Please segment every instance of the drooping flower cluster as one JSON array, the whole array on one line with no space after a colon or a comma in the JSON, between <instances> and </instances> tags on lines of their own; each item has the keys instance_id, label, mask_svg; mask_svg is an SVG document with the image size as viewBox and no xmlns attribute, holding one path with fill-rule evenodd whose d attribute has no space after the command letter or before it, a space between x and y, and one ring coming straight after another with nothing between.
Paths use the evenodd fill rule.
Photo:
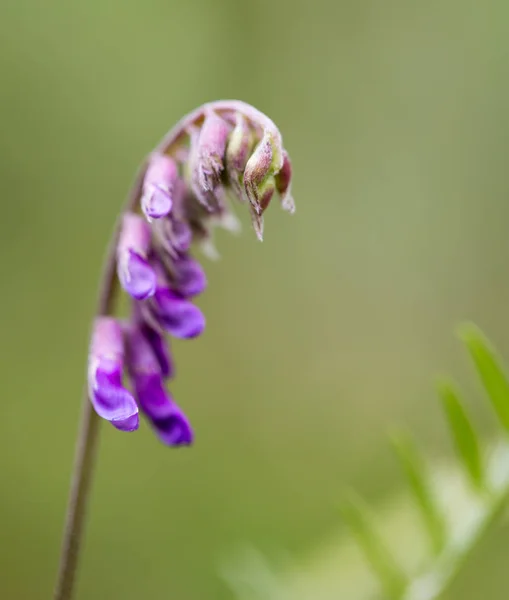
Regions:
<instances>
[{"instance_id":1,"label":"drooping flower cluster","mask_svg":"<svg viewBox=\"0 0 509 600\"><path fill-rule=\"evenodd\" d=\"M97 413L122 431L133 431L139 427L139 408L144 414L161 440L172 447L192 443L193 433L189 422L166 388L165 382L174 375L173 362L166 335L181 339L199 337L205 326L204 316L191 300L206 288L206 277L199 263L189 254L193 241L210 251L213 247L210 234L214 225L230 226L236 222L229 205L230 197L248 203L257 237L262 238L264 212L277 190L284 209L293 212L294 206L290 191L291 165L278 130L272 121L251 106L237 101L225 101L206 105L185 118L149 158L136 207L122 216L116 250L117 274L122 287L132 298L131 316L127 322L108 316L99 316L95 321L90 348L88 376L89 396ZM131 382L130 391L123 383L126 374Z\"/></svg>"}]
</instances>

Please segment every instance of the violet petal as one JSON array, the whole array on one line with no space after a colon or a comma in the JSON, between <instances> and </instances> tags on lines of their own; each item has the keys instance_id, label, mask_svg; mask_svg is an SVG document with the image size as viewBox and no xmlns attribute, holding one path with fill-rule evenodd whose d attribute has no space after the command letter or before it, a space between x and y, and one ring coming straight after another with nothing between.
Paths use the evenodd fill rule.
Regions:
<instances>
[{"instance_id":1,"label":"violet petal","mask_svg":"<svg viewBox=\"0 0 509 600\"><path fill-rule=\"evenodd\" d=\"M158 288L152 300L155 310L155 314L163 329L175 337L184 339L197 337L203 332L205 325L205 319L201 311L194 305L190 302L184 299L178 294L166 288Z\"/></svg>"}]
</instances>

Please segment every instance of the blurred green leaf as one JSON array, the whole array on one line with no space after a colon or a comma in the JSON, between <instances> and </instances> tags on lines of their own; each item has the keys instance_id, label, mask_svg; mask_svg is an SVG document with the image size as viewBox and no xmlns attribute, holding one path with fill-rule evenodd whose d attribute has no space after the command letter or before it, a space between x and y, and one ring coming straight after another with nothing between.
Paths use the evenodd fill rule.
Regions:
<instances>
[{"instance_id":1,"label":"blurred green leaf","mask_svg":"<svg viewBox=\"0 0 509 600\"><path fill-rule=\"evenodd\" d=\"M381 586L388 598L397 600L401 597L407 582L404 574L377 532L366 504L358 495L351 491L342 503L342 512L345 520L349 525L369 563L380 582Z\"/></svg>"},{"instance_id":2,"label":"blurred green leaf","mask_svg":"<svg viewBox=\"0 0 509 600\"><path fill-rule=\"evenodd\" d=\"M440 380L437 385L438 391L451 432L458 455L473 485L479 489L483 488L484 483L483 466L478 439L474 429L463 405L453 384L446 380Z\"/></svg>"},{"instance_id":3,"label":"blurred green leaf","mask_svg":"<svg viewBox=\"0 0 509 600\"><path fill-rule=\"evenodd\" d=\"M379 590L375 592L352 549L351 539L344 535L338 538L335 546L325 545L328 557L324 564L324 552L315 552L311 562L280 574L277 584L271 588L278 591L272 600L329 600L334 597L355 600L388 598L406 600L435 600L442 598L467 562L470 555L502 512L509 496L509 443L506 438L494 444L480 444L453 384L444 379L437 387L461 462L446 463L434 460L427 469L410 436L401 434L393 435L392 442L404 468L410 486L403 493L392 496L385 504L389 508L375 524L364 501L351 491L343 506L343 514L371 570L377 575ZM504 414L507 383L488 341L475 326L469 325L461 329L461 337L465 340L497 411ZM422 532L422 519L425 533L431 537L433 549L426 548L423 553L418 541ZM417 503L421 517L418 524L409 524L408 516ZM490 494L480 494L464 479L465 468L475 486L488 489ZM488 450L484 467L481 458L482 448ZM257 578L251 571L251 581Z\"/></svg>"},{"instance_id":4,"label":"blurred green leaf","mask_svg":"<svg viewBox=\"0 0 509 600\"><path fill-rule=\"evenodd\" d=\"M507 377L491 344L477 326L469 323L462 325L459 329L459 335L466 345L473 360L481 380L486 390L497 415L501 423L508 432L509 430L509 383Z\"/></svg>"},{"instance_id":5,"label":"blurred green leaf","mask_svg":"<svg viewBox=\"0 0 509 600\"><path fill-rule=\"evenodd\" d=\"M409 483L410 488L425 524L426 531L429 535L434 552L438 554L443 548L445 541L445 534L444 520L430 484L425 464L418 452L413 440L409 435L398 433L391 436L392 445L400 461Z\"/></svg>"}]
</instances>

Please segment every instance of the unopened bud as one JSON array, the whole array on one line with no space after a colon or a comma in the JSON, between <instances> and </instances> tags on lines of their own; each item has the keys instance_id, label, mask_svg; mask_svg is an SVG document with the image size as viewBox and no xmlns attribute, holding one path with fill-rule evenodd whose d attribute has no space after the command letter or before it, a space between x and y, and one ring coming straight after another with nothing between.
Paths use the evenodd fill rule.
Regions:
<instances>
[{"instance_id":1,"label":"unopened bud","mask_svg":"<svg viewBox=\"0 0 509 600\"><path fill-rule=\"evenodd\" d=\"M226 151L226 168L230 185L239 200L244 200L245 194L241 182L241 178L247 163L253 143L253 134L248 125L246 118L242 114L236 113L236 123L235 127L230 135Z\"/></svg>"},{"instance_id":2,"label":"unopened bud","mask_svg":"<svg viewBox=\"0 0 509 600\"><path fill-rule=\"evenodd\" d=\"M148 219L157 219L167 215L171 210L173 203L173 193L175 184L178 179L178 169L176 164L173 159L165 155L154 155L151 159L145 175L143 186L143 193L141 201L142 209Z\"/></svg>"},{"instance_id":3,"label":"unopened bud","mask_svg":"<svg viewBox=\"0 0 509 600\"><path fill-rule=\"evenodd\" d=\"M295 205L294 200L291 194L291 181L292 171L291 162L287 152L283 149L283 164L281 169L275 177L276 188L280 196L282 208L292 214L295 212Z\"/></svg>"},{"instance_id":4,"label":"unopened bud","mask_svg":"<svg viewBox=\"0 0 509 600\"><path fill-rule=\"evenodd\" d=\"M227 141L230 129L227 123L215 113L211 112L206 116L199 135L195 168L197 181L201 188L206 192L212 192L219 183L224 166L224 159Z\"/></svg>"},{"instance_id":5,"label":"unopened bud","mask_svg":"<svg viewBox=\"0 0 509 600\"><path fill-rule=\"evenodd\" d=\"M247 196L254 211L260 215L263 211L261 205L261 196L264 190L264 185L269 177L280 171L282 164L282 152L280 136L269 130L266 130L262 139L249 159L245 168L244 175L244 185Z\"/></svg>"},{"instance_id":6,"label":"unopened bud","mask_svg":"<svg viewBox=\"0 0 509 600\"><path fill-rule=\"evenodd\" d=\"M123 218L117 249L117 263L118 275L122 286L133 298L141 300L151 296L155 293L156 277L154 271L147 259L151 243L151 232L149 224L140 216L132 213L126 213Z\"/></svg>"},{"instance_id":7,"label":"unopened bud","mask_svg":"<svg viewBox=\"0 0 509 600\"><path fill-rule=\"evenodd\" d=\"M250 204L252 223L256 234L259 240L263 241L263 213L268 206L275 191L276 188L274 176L270 176L265 181L258 189L259 197L259 210L255 210L254 207Z\"/></svg>"}]
</instances>

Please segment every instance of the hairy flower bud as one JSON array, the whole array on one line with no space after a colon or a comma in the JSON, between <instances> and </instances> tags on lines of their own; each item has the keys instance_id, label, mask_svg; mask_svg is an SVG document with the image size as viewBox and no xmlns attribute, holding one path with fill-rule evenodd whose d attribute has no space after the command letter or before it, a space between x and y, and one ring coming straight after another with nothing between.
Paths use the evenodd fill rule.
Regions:
<instances>
[{"instance_id":1,"label":"hairy flower bud","mask_svg":"<svg viewBox=\"0 0 509 600\"><path fill-rule=\"evenodd\" d=\"M288 154L284 149L283 154L283 164L280 171L275 177L276 187L280 195L282 208L292 214L295 212L295 204L291 192L291 183L292 171L291 162Z\"/></svg>"},{"instance_id":2,"label":"hairy flower bud","mask_svg":"<svg viewBox=\"0 0 509 600\"><path fill-rule=\"evenodd\" d=\"M230 127L225 121L214 112L210 112L206 116L199 135L196 156L196 161L194 168L196 171L195 177L201 189L206 192L213 192L216 187L220 182L221 174L224 168L224 158Z\"/></svg>"},{"instance_id":3,"label":"hairy flower bud","mask_svg":"<svg viewBox=\"0 0 509 600\"><path fill-rule=\"evenodd\" d=\"M269 176L258 188L258 203L259 208L257 211L251 204L250 207L251 217L254 230L259 240L263 241L263 213L268 206L276 189L275 180L274 176Z\"/></svg>"},{"instance_id":4,"label":"hairy flower bud","mask_svg":"<svg viewBox=\"0 0 509 600\"><path fill-rule=\"evenodd\" d=\"M235 127L230 135L226 151L226 168L229 182L232 188L239 200L244 200L245 196L241 180L253 143L253 133L249 127L247 120L241 113L237 113Z\"/></svg>"},{"instance_id":5,"label":"hairy flower bud","mask_svg":"<svg viewBox=\"0 0 509 600\"><path fill-rule=\"evenodd\" d=\"M151 241L151 232L150 227L141 216L131 213L126 213L123 218L117 249L117 268L119 279L123 288L135 299L142 300L154 294L156 285L156 274L147 260Z\"/></svg>"},{"instance_id":6,"label":"hairy flower bud","mask_svg":"<svg viewBox=\"0 0 509 600\"><path fill-rule=\"evenodd\" d=\"M148 219L158 219L169 214L172 208L173 200L172 198L174 187L178 179L178 171L177 166L174 160L166 155L156 154L151 157L150 162L145 175L143 186L143 194L141 200L141 206L144 213Z\"/></svg>"},{"instance_id":7,"label":"hairy flower bud","mask_svg":"<svg viewBox=\"0 0 509 600\"><path fill-rule=\"evenodd\" d=\"M262 139L247 162L244 173L244 186L247 196L252 207L256 213L260 214L264 211L261 206L261 195L264 193L266 180L271 176L279 172L283 164L283 160L280 136L276 135L273 131L266 129Z\"/></svg>"},{"instance_id":8,"label":"hairy flower bud","mask_svg":"<svg viewBox=\"0 0 509 600\"><path fill-rule=\"evenodd\" d=\"M119 323L113 317L100 317L95 320L92 336L88 366L88 383L89 395L95 410L99 416L109 421L118 429L125 431L135 431L139 425L138 407L133 397L122 385L122 379L124 355L124 345L122 329Z\"/></svg>"},{"instance_id":9,"label":"hairy flower bud","mask_svg":"<svg viewBox=\"0 0 509 600\"><path fill-rule=\"evenodd\" d=\"M126 331L128 357L127 366L138 402L141 409L151 423L160 439L166 444L172 446L188 445L192 442L193 433L188 420L164 387L163 378L159 362L153 351L153 348L140 328L135 325L130 325Z\"/></svg>"}]
</instances>

